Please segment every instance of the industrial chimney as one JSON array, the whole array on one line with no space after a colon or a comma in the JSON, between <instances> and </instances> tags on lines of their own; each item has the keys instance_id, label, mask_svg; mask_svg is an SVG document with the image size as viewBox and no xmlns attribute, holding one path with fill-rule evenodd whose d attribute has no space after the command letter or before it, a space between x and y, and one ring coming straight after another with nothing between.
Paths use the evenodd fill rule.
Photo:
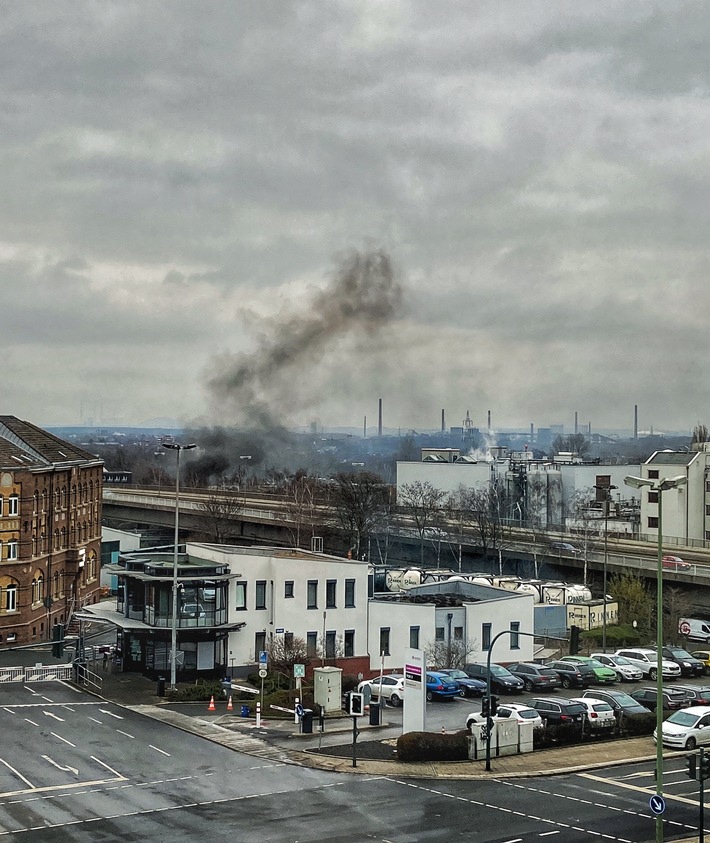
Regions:
<instances>
[{"instance_id":1,"label":"industrial chimney","mask_svg":"<svg viewBox=\"0 0 710 843\"><path fill-rule=\"evenodd\" d=\"M378 415L378 436L382 438L383 432L383 402L381 397L378 403L379 410Z\"/></svg>"}]
</instances>

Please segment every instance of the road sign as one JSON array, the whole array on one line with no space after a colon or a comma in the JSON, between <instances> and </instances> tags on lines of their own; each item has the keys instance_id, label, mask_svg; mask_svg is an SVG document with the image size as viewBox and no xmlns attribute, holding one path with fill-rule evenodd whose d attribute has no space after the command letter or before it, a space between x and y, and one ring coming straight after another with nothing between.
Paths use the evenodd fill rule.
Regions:
<instances>
[{"instance_id":1,"label":"road sign","mask_svg":"<svg viewBox=\"0 0 710 843\"><path fill-rule=\"evenodd\" d=\"M268 664L268 652L266 651L260 651L259 654L259 664L265 666Z\"/></svg>"},{"instance_id":2,"label":"road sign","mask_svg":"<svg viewBox=\"0 0 710 843\"><path fill-rule=\"evenodd\" d=\"M268 673L267 669L263 668L262 667L259 671L259 677L262 678L266 678L266 677Z\"/></svg>"},{"instance_id":3,"label":"road sign","mask_svg":"<svg viewBox=\"0 0 710 843\"><path fill-rule=\"evenodd\" d=\"M679 630L682 635L689 635L691 631L691 625L686 621L682 621L679 626Z\"/></svg>"},{"instance_id":4,"label":"road sign","mask_svg":"<svg viewBox=\"0 0 710 843\"><path fill-rule=\"evenodd\" d=\"M295 705L295 713L298 717L302 717L304 713L304 706L299 703Z\"/></svg>"},{"instance_id":5,"label":"road sign","mask_svg":"<svg viewBox=\"0 0 710 843\"><path fill-rule=\"evenodd\" d=\"M666 808L666 804L664 798L659 795L653 795L649 801L649 806L651 810L654 814L659 815L664 813Z\"/></svg>"},{"instance_id":6,"label":"road sign","mask_svg":"<svg viewBox=\"0 0 710 843\"><path fill-rule=\"evenodd\" d=\"M293 666L294 678L305 678L305 664L294 664Z\"/></svg>"}]
</instances>

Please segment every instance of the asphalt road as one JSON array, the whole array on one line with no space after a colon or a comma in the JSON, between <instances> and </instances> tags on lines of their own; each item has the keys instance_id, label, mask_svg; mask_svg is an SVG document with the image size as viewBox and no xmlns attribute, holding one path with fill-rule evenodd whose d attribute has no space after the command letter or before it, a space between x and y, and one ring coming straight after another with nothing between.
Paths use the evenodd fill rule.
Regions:
<instances>
[{"instance_id":1,"label":"asphalt road","mask_svg":"<svg viewBox=\"0 0 710 843\"><path fill-rule=\"evenodd\" d=\"M647 802L654 788L647 769L633 767L551 778L482 782L433 782L329 773L242 754L84 694L60 682L2 685L0 691L0 840L55 841L165 841L224 840L233 843L309 843L369 840L384 843L432 843L457 839L496 843L544 843L549 840L570 843L603 839L623 843L643 843L654 839L654 822ZM667 840L690 835L697 824L697 785L669 770ZM432 703L432 710L466 710L463 703ZM673 764L682 769L682 758Z\"/></svg>"}]
</instances>

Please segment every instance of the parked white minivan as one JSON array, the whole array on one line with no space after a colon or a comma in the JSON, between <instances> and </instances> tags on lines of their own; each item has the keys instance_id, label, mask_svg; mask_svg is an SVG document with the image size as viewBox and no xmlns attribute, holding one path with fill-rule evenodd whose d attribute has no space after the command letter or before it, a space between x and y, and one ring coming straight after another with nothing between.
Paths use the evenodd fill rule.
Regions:
<instances>
[{"instance_id":1,"label":"parked white minivan","mask_svg":"<svg viewBox=\"0 0 710 843\"><path fill-rule=\"evenodd\" d=\"M710 622L698 619L690 618L680 618L678 626L679 633L685 636L688 640L699 641L706 643L710 643Z\"/></svg>"},{"instance_id":2,"label":"parked white minivan","mask_svg":"<svg viewBox=\"0 0 710 843\"><path fill-rule=\"evenodd\" d=\"M645 677L655 681L657 677L657 652L649 648L618 649L614 655L623 656L633 665L639 668ZM662 658L661 666L663 678L678 678L681 674L680 666L676 663Z\"/></svg>"}]
</instances>

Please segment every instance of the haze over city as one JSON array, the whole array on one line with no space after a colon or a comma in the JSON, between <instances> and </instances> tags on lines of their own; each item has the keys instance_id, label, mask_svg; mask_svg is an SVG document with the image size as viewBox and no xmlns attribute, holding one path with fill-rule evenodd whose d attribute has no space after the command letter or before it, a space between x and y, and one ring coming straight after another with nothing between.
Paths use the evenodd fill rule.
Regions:
<instances>
[{"instance_id":1,"label":"haze over city","mask_svg":"<svg viewBox=\"0 0 710 843\"><path fill-rule=\"evenodd\" d=\"M383 396L387 428L437 428L443 406L450 424L460 424L467 410L480 428L491 408L495 426L574 424L631 430L635 403L641 428L688 430L708 417L708 388L696 363L704 346L708 304L707 187L710 146L707 51L710 11L705 4L512 2L282 3L253 4L34 2L6 4L0 42L2 83L0 283L4 286L4 410L44 426L100 422L137 426L157 417L193 424L259 423L265 418L286 425L376 425L377 399ZM252 373L248 389L231 393L235 372ZM297 355L286 340L307 340Z\"/></svg>"}]
</instances>

